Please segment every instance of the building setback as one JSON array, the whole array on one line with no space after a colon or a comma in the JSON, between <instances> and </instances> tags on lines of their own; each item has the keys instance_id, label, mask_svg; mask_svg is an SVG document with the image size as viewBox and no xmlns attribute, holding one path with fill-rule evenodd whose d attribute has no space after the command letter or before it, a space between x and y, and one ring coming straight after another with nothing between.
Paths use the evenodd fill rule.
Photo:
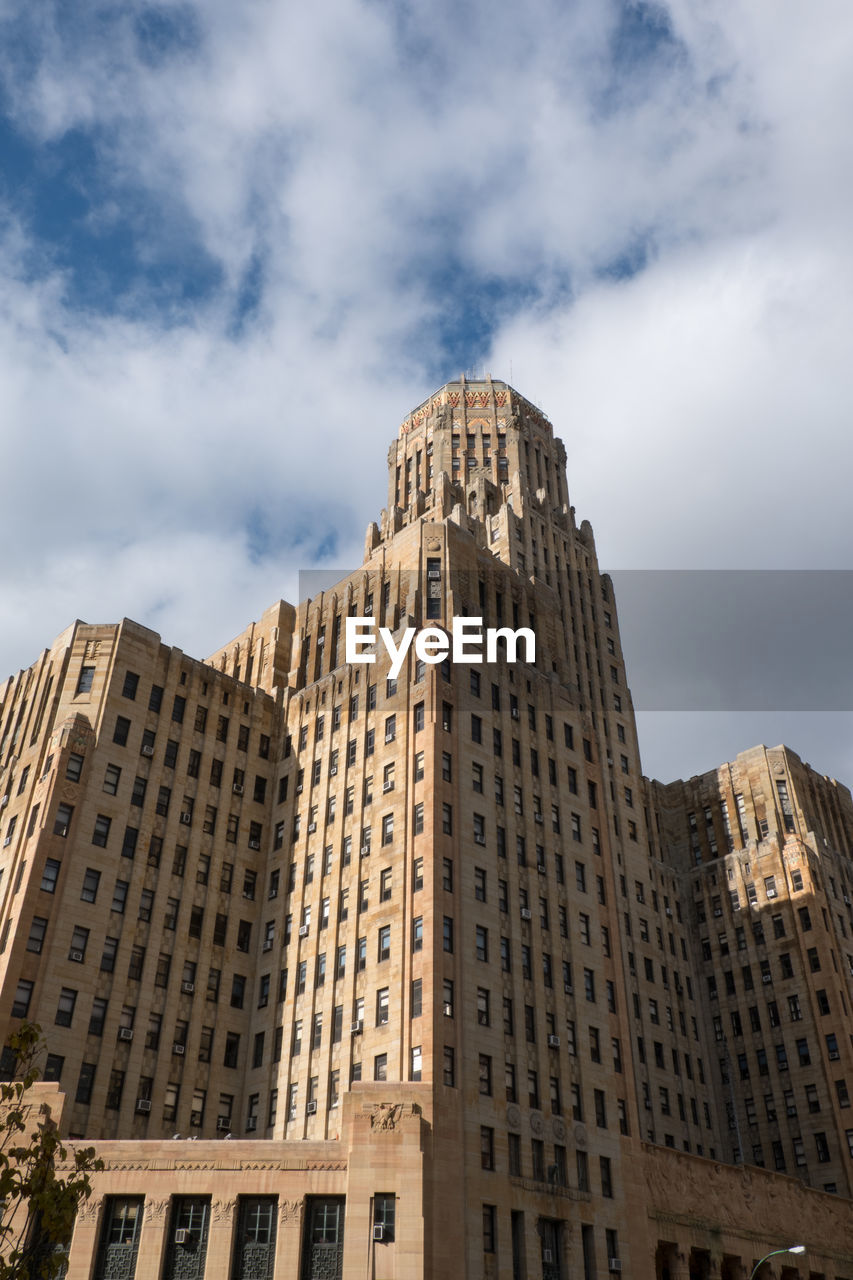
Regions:
<instances>
[{"instance_id":1,"label":"building setback","mask_svg":"<svg viewBox=\"0 0 853 1280\"><path fill-rule=\"evenodd\" d=\"M663 1280L748 1280L754 1263L771 1250L802 1242L807 1253L775 1257L760 1274L787 1280L853 1280L851 1063L853 802L847 789L814 773L786 748L756 748L714 773L665 786L644 780L610 580L599 572L592 531L568 503L565 449L542 414L504 382L462 380L446 385L405 420L388 456L389 506L368 530L362 567L296 608L282 601L206 661L191 659L139 624L71 625L32 667L0 686L0 1021L7 1034L24 1017L42 1024L47 1040L44 1092L68 1140L95 1142L107 1165L77 1221L68 1277L206 1277L210 1280L440 1277L562 1280L626 1274ZM394 635L463 617L536 634L536 660L426 663L411 645L395 680L387 645L370 665L343 661L347 617L371 618Z\"/></svg>"}]
</instances>

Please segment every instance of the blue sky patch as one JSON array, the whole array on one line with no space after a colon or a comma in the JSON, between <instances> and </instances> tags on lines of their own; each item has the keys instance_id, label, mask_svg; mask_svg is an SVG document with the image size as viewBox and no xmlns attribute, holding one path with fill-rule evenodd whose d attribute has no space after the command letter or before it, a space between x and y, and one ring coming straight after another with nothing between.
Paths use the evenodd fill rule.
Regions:
<instances>
[{"instance_id":1,"label":"blue sky patch","mask_svg":"<svg viewBox=\"0 0 853 1280\"><path fill-rule=\"evenodd\" d=\"M169 325L185 319L187 311L206 301L222 284L222 270L194 236L191 221L178 209L164 210L162 203L140 187L131 191L110 179L108 141L96 131L69 130L58 140L35 146L5 116L0 114L0 199L13 216L19 218L34 245L27 261L21 264L24 278L34 279L56 269L66 274L66 303L71 307L108 314L136 314L155 311L161 323Z\"/></svg>"},{"instance_id":2,"label":"blue sky patch","mask_svg":"<svg viewBox=\"0 0 853 1280\"><path fill-rule=\"evenodd\" d=\"M203 40L197 12L190 5L172 5L168 6L149 5L134 19L134 33L136 37L138 55L143 62L152 67L158 66L175 56L195 53L200 47Z\"/></svg>"}]
</instances>

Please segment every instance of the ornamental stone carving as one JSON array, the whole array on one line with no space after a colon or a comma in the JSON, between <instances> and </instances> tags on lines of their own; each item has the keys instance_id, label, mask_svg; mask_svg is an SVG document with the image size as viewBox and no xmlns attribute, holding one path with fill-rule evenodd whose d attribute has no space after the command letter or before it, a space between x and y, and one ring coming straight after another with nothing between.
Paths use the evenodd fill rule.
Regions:
<instances>
[{"instance_id":1,"label":"ornamental stone carving","mask_svg":"<svg viewBox=\"0 0 853 1280\"><path fill-rule=\"evenodd\" d=\"M402 1104L396 1104L380 1103L370 1114L370 1124L372 1129L382 1131L392 1131L396 1129L402 1114L403 1109Z\"/></svg>"},{"instance_id":2,"label":"ornamental stone carving","mask_svg":"<svg viewBox=\"0 0 853 1280\"><path fill-rule=\"evenodd\" d=\"M298 1200L284 1200L280 1203L279 1210L279 1223L281 1227L287 1226L288 1224L298 1222L301 1216L302 1201Z\"/></svg>"},{"instance_id":3,"label":"ornamental stone carving","mask_svg":"<svg viewBox=\"0 0 853 1280\"><path fill-rule=\"evenodd\" d=\"M222 1200L217 1199L213 1202L212 1209L213 1221L218 1224L228 1224L232 1221L237 1202L236 1199Z\"/></svg>"},{"instance_id":4,"label":"ornamental stone carving","mask_svg":"<svg viewBox=\"0 0 853 1280\"><path fill-rule=\"evenodd\" d=\"M170 1198L154 1200L146 1199L144 1207L145 1216L150 1220L156 1222L162 1221L165 1218L170 1206Z\"/></svg>"},{"instance_id":5,"label":"ornamental stone carving","mask_svg":"<svg viewBox=\"0 0 853 1280\"><path fill-rule=\"evenodd\" d=\"M102 1200L93 1196L87 1200L83 1201L77 1211L77 1218L83 1222L90 1222L96 1219L101 1209Z\"/></svg>"}]
</instances>

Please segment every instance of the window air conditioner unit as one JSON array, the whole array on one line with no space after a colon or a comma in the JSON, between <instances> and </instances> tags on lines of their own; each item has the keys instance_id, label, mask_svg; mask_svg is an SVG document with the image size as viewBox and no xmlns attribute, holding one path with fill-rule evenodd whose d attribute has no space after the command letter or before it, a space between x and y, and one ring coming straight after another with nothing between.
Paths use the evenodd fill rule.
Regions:
<instances>
[{"instance_id":1,"label":"window air conditioner unit","mask_svg":"<svg viewBox=\"0 0 853 1280\"><path fill-rule=\"evenodd\" d=\"M180 1228L175 1231L174 1238L174 1242L177 1244L183 1245L187 1243L190 1235L189 1230L182 1228Z\"/></svg>"},{"instance_id":2,"label":"window air conditioner unit","mask_svg":"<svg viewBox=\"0 0 853 1280\"><path fill-rule=\"evenodd\" d=\"M547 1265L553 1263L553 1251L547 1248L543 1248L542 1253L542 1263Z\"/></svg>"},{"instance_id":3,"label":"window air conditioner unit","mask_svg":"<svg viewBox=\"0 0 853 1280\"><path fill-rule=\"evenodd\" d=\"M12 838L12 836L7 836L3 842L3 846L5 847L11 844Z\"/></svg>"},{"instance_id":4,"label":"window air conditioner unit","mask_svg":"<svg viewBox=\"0 0 853 1280\"><path fill-rule=\"evenodd\" d=\"M536 823L541 824L543 823L543 815L538 812L534 812L534 819Z\"/></svg>"},{"instance_id":5,"label":"window air conditioner unit","mask_svg":"<svg viewBox=\"0 0 853 1280\"><path fill-rule=\"evenodd\" d=\"M828 1055L830 1060L840 1060L840 1053L837 1049L833 1051L830 1051Z\"/></svg>"},{"instance_id":6,"label":"window air conditioner unit","mask_svg":"<svg viewBox=\"0 0 853 1280\"><path fill-rule=\"evenodd\" d=\"M229 1116L218 1116L216 1125L217 1131L226 1131L230 1130L231 1124L231 1120Z\"/></svg>"},{"instance_id":7,"label":"window air conditioner unit","mask_svg":"<svg viewBox=\"0 0 853 1280\"><path fill-rule=\"evenodd\" d=\"M306 1114L311 1115L316 1114L317 1110L317 1101L309 1101L306 1106Z\"/></svg>"},{"instance_id":8,"label":"window air conditioner unit","mask_svg":"<svg viewBox=\"0 0 853 1280\"><path fill-rule=\"evenodd\" d=\"M564 983L564 991L567 995L572 993L572 987L570 983Z\"/></svg>"},{"instance_id":9,"label":"window air conditioner unit","mask_svg":"<svg viewBox=\"0 0 853 1280\"><path fill-rule=\"evenodd\" d=\"M774 889L767 889L767 899L775 899L777 896L777 891Z\"/></svg>"},{"instance_id":10,"label":"window air conditioner unit","mask_svg":"<svg viewBox=\"0 0 853 1280\"><path fill-rule=\"evenodd\" d=\"M489 1018L488 1013L484 1010L478 1010L478 1021L479 1025L488 1026L489 1024Z\"/></svg>"},{"instance_id":11,"label":"window air conditioner unit","mask_svg":"<svg viewBox=\"0 0 853 1280\"><path fill-rule=\"evenodd\" d=\"M519 718L519 711L516 707L511 710L511 718L518 720Z\"/></svg>"},{"instance_id":12,"label":"window air conditioner unit","mask_svg":"<svg viewBox=\"0 0 853 1280\"><path fill-rule=\"evenodd\" d=\"M0 800L0 808L4 808L8 803L8 799L9 799L8 795L4 795Z\"/></svg>"},{"instance_id":13,"label":"window air conditioner unit","mask_svg":"<svg viewBox=\"0 0 853 1280\"><path fill-rule=\"evenodd\" d=\"M272 949L274 940L270 938L264 940L262 951L267 952Z\"/></svg>"},{"instance_id":14,"label":"window air conditioner unit","mask_svg":"<svg viewBox=\"0 0 853 1280\"><path fill-rule=\"evenodd\" d=\"M124 1026L118 1028L118 1039L124 1041L130 1042L133 1038L133 1030L129 1027L122 1027Z\"/></svg>"},{"instance_id":15,"label":"window air conditioner unit","mask_svg":"<svg viewBox=\"0 0 853 1280\"><path fill-rule=\"evenodd\" d=\"M383 782L383 792L387 793L388 792L394 789L394 782L391 780L387 780Z\"/></svg>"},{"instance_id":16,"label":"window air conditioner unit","mask_svg":"<svg viewBox=\"0 0 853 1280\"><path fill-rule=\"evenodd\" d=\"M356 1021L351 1024L351 1034L356 1035L361 1034L363 1030L363 1023L360 1021Z\"/></svg>"},{"instance_id":17,"label":"window air conditioner unit","mask_svg":"<svg viewBox=\"0 0 853 1280\"><path fill-rule=\"evenodd\" d=\"M260 850L260 841L256 839L250 839L248 842L248 848L255 850Z\"/></svg>"},{"instance_id":18,"label":"window air conditioner unit","mask_svg":"<svg viewBox=\"0 0 853 1280\"><path fill-rule=\"evenodd\" d=\"M300 794L303 792L304 788L304 784L299 783L296 787L296 794Z\"/></svg>"},{"instance_id":19,"label":"window air conditioner unit","mask_svg":"<svg viewBox=\"0 0 853 1280\"><path fill-rule=\"evenodd\" d=\"M722 908L720 907L715 908L713 913L715 917L721 917L723 914Z\"/></svg>"},{"instance_id":20,"label":"window air conditioner unit","mask_svg":"<svg viewBox=\"0 0 853 1280\"><path fill-rule=\"evenodd\" d=\"M843 899L845 904L849 906L851 905L851 900L849 896L845 895L844 895Z\"/></svg>"},{"instance_id":21,"label":"window air conditioner unit","mask_svg":"<svg viewBox=\"0 0 853 1280\"><path fill-rule=\"evenodd\" d=\"M477 844L481 845L485 845L486 841L485 835L481 833L475 833L474 840Z\"/></svg>"},{"instance_id":22,"label":"window air conditioner unit","mask_svg":"<svg viewBox=\"0 0 853 1280\"><path fill-rule=\"evenodd\" d=\"M307 832L310 834L316 831L317 824L314 822L308 824L307 828Z\"/></svg>"},{"instance_id":23,"label":"window air conditioner unit","mask_svg":"<svg viewBox=\"0 0 853 1280\"><path fill-rule=\"evenodd\" d=\"M144 744L141 749L141 754L147 757L153 757L154 753L154 747L148 744Z\"/></svg>"},{"instance_id":24,"label":"window air conditioner unit","mask_svg":"<svg viewBox=\"0 0 853 1280\"><path fill-rule=\"evenodd\" d=\"M189 825L191 822L191 814L187 812L182 812L180 815L180 822L185 825Z\"/></svg>"},{"instance_id":25,"label":"window air conditioner unit","mask_svg":"<svg viewBox=\"0 0 853 1280\"><path fill-rule=\"evenodd\" d=\"M246 1122L246 1127L245 1125L247 1131L255 1131L257 1128L257 1116L248 1116Z\"/></svg>"},{"instance_id":26,"label":"window air conditioner unit","mask_svg":"<svg viewBox=\"0 0 853 1280\"><path fill-rule=\"evenodd\" d=\"M622 1266L622 1261L618 1258L610 1258L608 1261L608 1268L611 1273L616 1272L621 1274Z\"/></svg>"},{"instance_id":27,"label":"window air conditioner unit","mask_svg":"<svg viewBox=\"0 0 853 1280\"><path fill-rule=\"evenodd\" d=\"M652 1109L652 1104L650 1099L644 1099L644 1105L645 1109L651 1111Z\"/></svg>"},{"instance_id":28,"label":"window air conditioner unit","mask_svg":"<svg viewBox=\"0 0 853 1280\"><path fill-rule=\"evenodd\" d=\"M532 911L528 908L521 908L520 912L522 920L531 920L532 916Z\"/></svg>"},{"instance_id":29,"label":"window air conditioner unit","mask_svg":"<svg viewBox=\"0 0 853 1280\"><path fill-rule=\"evenodd\" d=\"M242 795L244 791L243 785L239 783L234 783L232 789L233 793L238 795Z\"/></svg>"},{"instance_id":30,"label":"window air conditioner unit","mask_svg":"<svg viewBox=\"0 0 853 1280\"><path fill-rule=\"evenodd\" d=\"M330 767L329 772L330 776L335 776L338 771L338 766L334 765Z\"/></svg>"},{"instance_id":31,"label":"window air conditioner unit","mask_svg":"<svg viewBox=\"0 0 853 1280\"><path fill-rule=\"evenodd\" d=\"M453 1009L452 1004L448 1003L444 1003L444 1017L453 1017Z\"/></svg>"},{"instance_id":32,"label":"window air conditioner unit","mask_svg":"<svg viewBox=\"0 0 853 1280\"><path fill-rule=\"evenodd\" d=\"M173 1055L178 1056L185 1056L185 1047L182 1043L174 1042L172 1047L172 1051Z\"/></svg>"},{"instance_id":33,"label":"window air conditioner unit","mask_svg":"<svg viewBox=\"0 0 853 1280\"><path fill-rule=\"evenodd\" d=\"M362 845L360 852L362 857L369 856L371 850L371 846L367 844Z\"/></svg>"},{"instance_id":34,"label":"window air conditioner unit","mask_svg":"<svg viewBox=\"0 0 853 1280\"><path fill-rule=\"evenodd\" d=\"M667 917L672 917L673 915L673 911L671 908L667 907L665 910ZM617 1260L610 1260L613 1261L619 1261Z\"/></svg>"},{"instance_id":35,"label":"window air conditioner unit","mask_svg":"<svg viewBox=\"0 0 853 1280\"><path fill-rule=\"evenodd\" d=\"M542 863L537 863L537 872L540 874L546 874L546 864Z\"/></svg>"},{"instance_id":36,"label":"window air conditioner unit","mask_svg":"<svg viewBox=\"0 0 853 1280\"><path fill-rule=\"evenodd\" d=\"M436 568L429 568L427 574L428 579L432 580L436 580L440 579L441 573L440 569Z\"/></svg>"},{"instance_id":37,"label":"window air conditioner unit","mask_svg":"<svg viewBox=\"0 0 853 1280\"><path fill-rule=\"evenodd\" d=\"M395 733L391 732L390 733L386 733L385 738L385 742L388 743L395 741Z\"/></svg>"},{"instance_id":38,"label":"window air conditioner unit","mask_svg":"<svg viewBox=\"0 0 853 1280\"><path fill-rule=\"evenodd\" d=\"M373 1229L373 1240L377 1242L382 1242L385 1238L385 1227L381 1224L374 1224Z\"/></svg>"},{"instance_id":39,"label":"window air conditioner unit","mask_svg":"<svg viewBox=\"0 0 853 1280\"><path fill-rule=\"evenodd\" d=\"M136 1111L139 1113L149 1113L152 1108L152 1104L149 1099L139 1098L136 1102Z\"/></svg>"},{"instance_id":40,"label":"window air conditioner unit","mask_svg":"<svg viewBox=\"0 0 853 1280\"><path fill-rule=\"evenodd\" d=\"M373 612L373 606L367 603L364 607L364 616L372 616Z\"/></svg>"},{"instance_id":41,"label":"window air conditioner unit","mask_svg":"<svg viewBox=\"0 0 853 1280\"><path fill-rule=\"evenodd\" d=\"M194 994L194 983L192 982L186 981L181 983L181 990L183 994Z\"/></svg>"},{"instance_id":42,"label":"window air conditioner unit","mask_svg":"<svg viewBox=\"0 0 853 1280\"><path fill-rule=\"evenodd\" d=\"M84 962L84 952L76 950L71 950L69 953L69 960L80 963Z\"/></svg>"},{"instance_id":43,"label":"window air conditioner unit","mask_svg":"<svg viewBox=\"0 0 853 1280\"><path fill-rule=\"evenodd\" d=\"M62 826L55 830L55 834L59 835L61 837L67 837L68 831L67 825Z\"/></svg>"},{"instance_id":44,"label":"window air conditioner unit","mask_svg":"<svg viewBox=\"0 0 853 1280\"><path fill-rule=\"evenodd\" d=\"M762 975L762 983L769 984L772 980L772 975L768 973Z\"/></svg>"},{"instance_id":45,"label":"window air conditioner unit","mask_svg":"<svg viewBox=\"0 0 853 1280\"><path fill-rule=\"evenodd\" d=\"M548 1035L547 1039L547 1043L549 1048L559 1048L560 1041L559 1036L555 1035Z\"/></svg>"},{"instance_id":46,"label":"window air conditioner unit","mask_svg":"<svg viewBox=\"0 0 853 1280\"><path fill-rule=\"evenodd\" d=\"M305 938L309 936L310 926L306 924L299 926L298 935L301 938Z\"/></svg>"}]
</instances>

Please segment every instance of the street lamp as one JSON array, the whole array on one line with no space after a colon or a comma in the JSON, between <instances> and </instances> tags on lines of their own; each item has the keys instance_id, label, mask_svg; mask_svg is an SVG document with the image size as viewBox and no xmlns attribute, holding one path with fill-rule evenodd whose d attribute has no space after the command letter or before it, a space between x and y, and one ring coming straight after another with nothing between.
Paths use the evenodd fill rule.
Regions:
<instances>
[{"instance_id":1,"label":"street lamp","mask_svg":"<svg viewBox=\"0 0 853 1280\"><path fill-rule=\"evenodd\" d=\"M762 1264L773 1256L786 1253L801 1254L805 1253L806 1249L804 1245L797 1245L775 1250L762 1257L756 1264L750 1276L749 1280L753 1280Z\"/></svg>"}]
</instances>

